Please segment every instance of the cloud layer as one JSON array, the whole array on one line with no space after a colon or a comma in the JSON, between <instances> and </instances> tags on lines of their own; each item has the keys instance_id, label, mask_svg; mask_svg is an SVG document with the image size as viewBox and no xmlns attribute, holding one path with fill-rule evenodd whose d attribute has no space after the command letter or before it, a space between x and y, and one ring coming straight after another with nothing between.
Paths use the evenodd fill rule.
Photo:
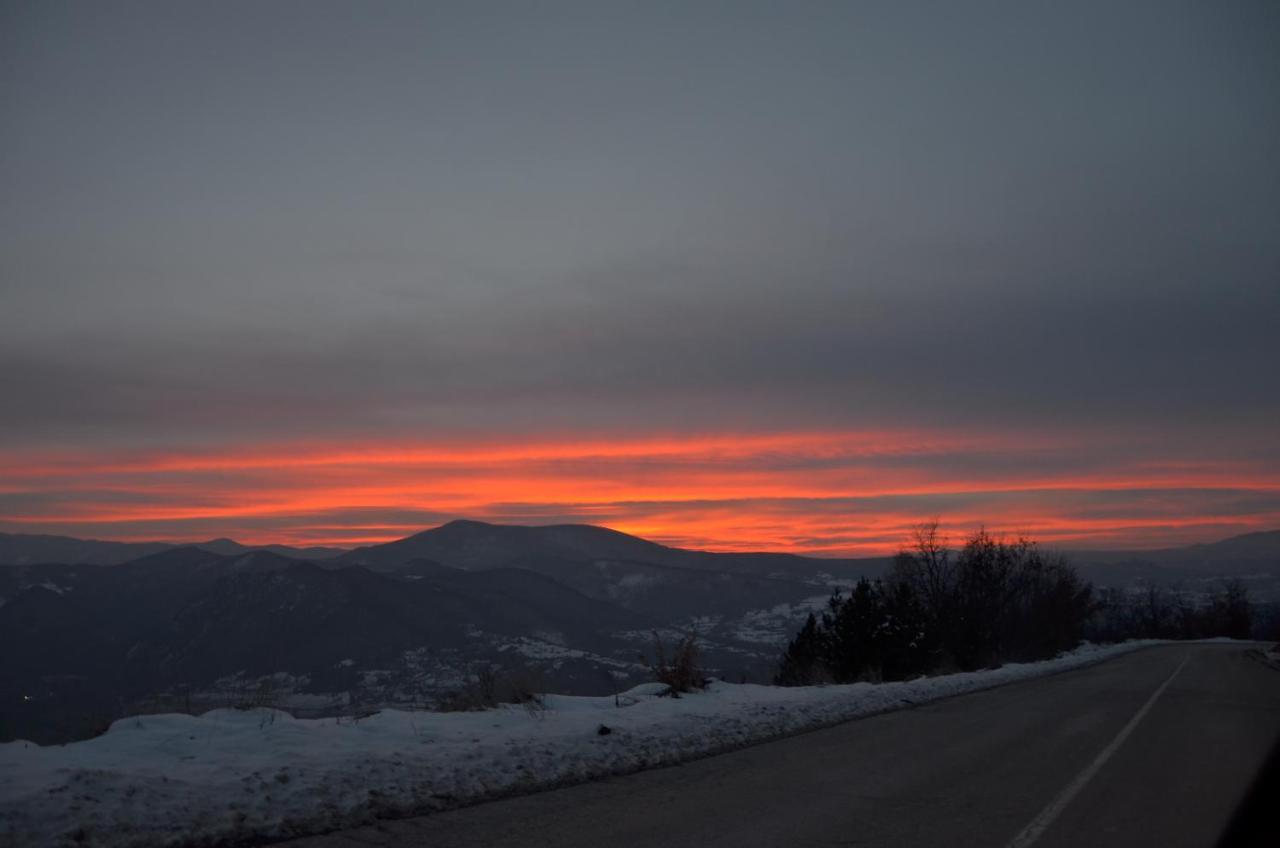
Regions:
<instances>
[{"instance_id":1,"label":"cloud layer","mask_svg":"<svg viewBox=\"0 0 1280 848\"><path fill-rule=\"evenodd\" d=\"M1174 8L1165 3L903 7L899 4L756 6L386 4L358 13L340 2L16 6L0 22L0 181L0 499L3 527L112 535L378 538L458 514L518 520L595 520L677 541L716 546L869 551L923 513L1116 543L1209 538L1274 517L1280 348L1280 99L1280 12L1266 3ZM872 458L842 454L853 444L895 445L923 434L948 446ZM369 455L382 460L244 465L249 457ZM643 445L703 445L680 462ZM756 444L786 443L787 467ZM837 440L813 454L812 433ZM505 444L518 458L485 458Z\"/></svg>"},{"instance_id":2,"label":"cloud layer","mask_svg":"<svg viewBox=\"0 0 1280 848\"><path fill-rule=\"evenodd\" d=\"M282 445L205 453L137 452L104 457L72 454L5 458L7 471L0 481L1 527L135 539L198 539L226 533L248 541L351 545L394 539L458 516L527 523L595 522L677 545L720 550L786 550L823 554L891 553L919 521L937 515L955 532L983 524L1000 532L1025 533L1054 544L1091 547L1171 544L1280 525L1280 467L1227 459L1189 465L1143 455L1137 445L1113 444L1110 458L1090 461L1080 445L1061 439L926 432L866 432L664 437L611 441L405 443Z\"/></svg>"}]
</instances>

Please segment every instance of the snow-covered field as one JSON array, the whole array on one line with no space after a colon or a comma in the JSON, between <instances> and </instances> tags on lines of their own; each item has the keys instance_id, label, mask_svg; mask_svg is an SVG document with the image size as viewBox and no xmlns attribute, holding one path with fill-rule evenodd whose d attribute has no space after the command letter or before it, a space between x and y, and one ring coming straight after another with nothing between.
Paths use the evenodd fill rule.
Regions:
<instances>
[{"instance_id":1,"label":"snow-covered field","mask_svg":"<svg viewBox=\"0 0 1280 848\"><path fill-rule=\"evenodd\" d=\"M388 710L363 719L297 719L273 710L216 710L200 715L150 715L116 721L104 736L63 746L43 747L20 741L0 745L0 845L90 845L113 846L200 845L303 834L359 824L376 817L440 809L510 793L668 764L827 724L1086 665L1154 643L1132 642L1120 645L1084 647L1050 661L894 683L787 688L714 682L706 692L674 698L658 696L664 687L648 683L615 697L546 696L544 710L517 706L475 713L437 713Z\"/></svg>"}]
</instances>

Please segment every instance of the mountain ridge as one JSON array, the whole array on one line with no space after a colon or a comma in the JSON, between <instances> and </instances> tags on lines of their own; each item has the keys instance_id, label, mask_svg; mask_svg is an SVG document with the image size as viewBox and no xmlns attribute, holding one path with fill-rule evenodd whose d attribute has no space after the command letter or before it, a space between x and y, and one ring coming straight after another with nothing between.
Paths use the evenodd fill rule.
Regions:
<instances>
[{"instance_id":1,"label":"mountain ridge","mask_svg":"<svg viewBox=\"0 0 1280 848\"><path fill-rule=\"evenodd\" d=\"M25 565L44 563L99 565L115 565L169 550L192 547L223 555L233 555L259 551L266 551L298 559L313 560L331 559L346 552L346 549L322 546L300 548L281 544L245 545L229 538L217 538L201 542L125 542L43 534L29 534L0 532L0 564Z\"/></svg>"},{"instance_id":2,"label":"mountain ridge","mask_svg":"<svg viewBox=\"0 0 1280 848\"><path fill-rule=\"evenodd\" d=\"M892 557L828 557L768 551L720 552L673 547L598 525L577 523L542 525L500 524L460 518L389 542L346 549L329 546L296 547L282 544L247 545L225 537L196 542L122 542L55 535L0 532L0 565L27 565L41 563L115 565L169 550L195 548L221 555L240 555L262 550L294 559L385 568L399 566L418 558L461 569L498 567L529 556L553 556L560 559L637 561L675 567L762 573L788 570L786 566L803 565L802 571L826 564L838 569L855 564L861 573L874 564L887 565ZM1119 550L1062 548L1063 553L1078 562L1100 564L1139 561L1182 566L1216 558L1255 559L1280 558L1280 530L1264 530L1231 536L1215 541L1175 547Z\"/></svg>"},{"instance_id":3,"label":"mountain ridge","mask_svg":"<svg viewBox=\"0 0 1280 848\"><path fill-rule=\"evenodd\" d=\"M0 676L0 741L20 735L58 742L92 733L96 721L151 697L163 707L177 691L209 707L243 695L246 687L285 688L304 705L344 698L385 705L437 700L467 685L476 670L500 666L514 674L542 674L550 691L608 692L622 681L639 682L649 673L640 657L653 649L653 640L697 631L706 667L726 679L768 679L779 652L810 612L822 611L834 589L847 589L858 577L879 577L892 559L830 559L766 553L719 553L672 548L595 525L519 526L460 521L320 561L213 539L227 554L199 545L123 545L106 553L143 550L146 554L115 564L36 562L0 566L0 644L19 645ZM1181 583L1184 591L1203 594L1219 586L1221 578L1238 577L1259 601L1280 603L1280 532L1266 531L1199 546L1119 554L1068 552L1081 575L1105 588Z\"/></svg>"},{"instance_id":4,"label":"mountain ridge","mask_svg":"<svg viewBox=\"0 0 1280 848\"><path fill-rule=\"evenodd\" d=\"M535 559L551 559L576 562L595 561L643 563L673 568L764 574L810 573L825 570L861 574L888 563L888 557L848 558L825 558L778 552L717 552L676 548L594 524L519 525L499 524L459 519L391 542L357 548L337 557L334 562L364 565L376 569L394 568L413 559L426 559L464 570L483 570Z\"/></svg>"}]
</instances>

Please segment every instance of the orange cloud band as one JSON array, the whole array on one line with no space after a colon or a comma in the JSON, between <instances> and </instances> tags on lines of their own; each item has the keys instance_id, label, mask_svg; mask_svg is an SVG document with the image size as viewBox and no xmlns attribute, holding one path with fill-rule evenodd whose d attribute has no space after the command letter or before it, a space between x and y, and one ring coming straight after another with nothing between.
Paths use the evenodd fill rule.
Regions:
<instances>
[{"instance_id":1,"label":"orange cloud band","mask_svg":"<svg viewBox=\"0 0 1280 848\"><path fill-rule=\"evenodd\" d=\"M1280 525L1280 469L1255 459L1149 456L1114 445L1085 444L1059 437L899 430L496 442L469 440L326 443L98 455L88 452L0 455L0 529L90 535L100 538L196 540L226 535L248 542L351 545L390 540L456 516L527 522L576 521L598 523L677 545L719 550L783 550L831 555L871 555L894 551L914 522L937 514L959 532L981 523L1063 544L1137 546L1198 541Z\"/></svg>"}]
</instances>

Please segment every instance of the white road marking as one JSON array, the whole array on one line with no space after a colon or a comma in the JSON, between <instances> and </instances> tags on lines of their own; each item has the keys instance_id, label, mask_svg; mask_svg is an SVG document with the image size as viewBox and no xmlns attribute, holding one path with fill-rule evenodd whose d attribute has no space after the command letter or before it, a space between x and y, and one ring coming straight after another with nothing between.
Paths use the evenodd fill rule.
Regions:
<instances>
[{"instance_id":1,"label":"white road marking","mask_svg":"<svg viewBox=\"0 0 1280 848\"><path fill-rule=\"evenodd\" d=\"M1119 748L1177 676L1190 659L1190 654L1186 654L1182 662L1151 696L1117 735L1079 775L1019 833L1007 844L1006 848L1030 848L1036 841Z\"/></svg>"}]
</instances>

